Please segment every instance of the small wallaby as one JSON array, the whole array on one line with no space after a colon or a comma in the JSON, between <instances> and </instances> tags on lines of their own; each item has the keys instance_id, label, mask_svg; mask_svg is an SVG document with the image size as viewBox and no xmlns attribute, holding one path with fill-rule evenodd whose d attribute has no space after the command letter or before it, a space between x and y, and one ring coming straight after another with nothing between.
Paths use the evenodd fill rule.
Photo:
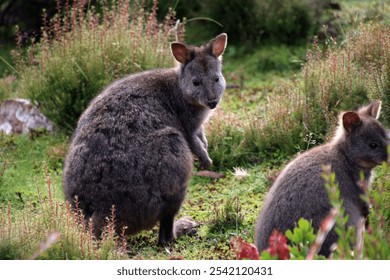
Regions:
<instances>
[{"instance_id":1,"label":"small wallaby","mask_svg":"<svg viewBox=\"0 0 390 280\"><path fill-rule=\"evenodd\" d=\"M369 205L360 198L364 191L360 184L360 172L363 172L366 185L370 184L372 169L376 166L387 160L387 147L390 143L389 135L378 121L381 105L381 101L375 101L355 111L341 113L337 132L331 142L314 148L303 153L289 163L276 179L265 199L255 227L255 243L260 252L267 249L269 237L274 229L284 233L289 229L293 229L301 217L311 221L315 232L319 229L321 221L326 217L331 208L327 192L324 186L324 179L320 176L323 172L322 165L329 165L335 174L340 190L340 198L343 202L345 212L349 217L347 226L356 226L360 218L368 215ZM337 242L338 237L333 228L325 240L319 254L329 257L331 252L330 248L333 243Z\"/></svg>"},{"instance_id":2,"label":"small wallaby","mask_svg":"<svg viewBox=\"0 0 390 280\"><path fill-rule=\"evenodd\" d=\"M187 184L192 172L194 155L200 160L200 169L207 169L212 164L207 152L207 142L204 132L203 124L221 99L226 86L221 70L222 66L221 58L227 43L227 35L222 33L203 46L195 47L176 42L171 44L171 52L179 64L176 68L153 70L131 75L113 83L94 99L80 118L66 157L63 174L63 183L66 199L74 208L77 195L78 208L82 210L86 220L92 219L95 234L99 237L109 215L111 207L115 204L115 213L116 227L119 232L125 226L127 234L135 234L142 230L151 229L159 220L160 224L158 242L164 244L172 241L174 237L174 218L180 208L186 193Z\"/></svg>"}]
</instances>

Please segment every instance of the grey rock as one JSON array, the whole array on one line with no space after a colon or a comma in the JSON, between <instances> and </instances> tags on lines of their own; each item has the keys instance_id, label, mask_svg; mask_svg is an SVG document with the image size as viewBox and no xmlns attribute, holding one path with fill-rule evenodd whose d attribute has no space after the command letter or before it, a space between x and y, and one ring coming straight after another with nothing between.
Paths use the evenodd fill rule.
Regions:
<instances>
[{"instance_id":1,"label":"grey rock","mask_svg":"<svg viewBox=\"0 0 390 280\"><path fill-rule=\"evenodd\" d=\"M53 132L54 128L53 124L47 117L43 115L37 107L32 104L29 100L23 99L9 99L4 101L0 105L0 132L7 134L21 134L40 129L44 129L50 132Z\"/></svg>"}]
</instances>

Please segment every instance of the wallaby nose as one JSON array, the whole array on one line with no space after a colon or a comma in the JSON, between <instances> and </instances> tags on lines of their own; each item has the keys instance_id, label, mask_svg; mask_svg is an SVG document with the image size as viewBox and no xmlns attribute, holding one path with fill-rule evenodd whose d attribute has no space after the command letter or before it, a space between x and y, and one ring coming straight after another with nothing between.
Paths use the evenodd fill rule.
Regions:
<instances>
[{"instance_id":1,"label":"wallaby nose","mask_svg":"<svg viewBox=\"0 0 390 280\"><path fill-rule=\"evenodd\" d=\"M217 105L218 104L218 100L214 100L212 101L208 101L207 105L208 105L210 109L214 109Z\"/></svg>"}]
</instances>

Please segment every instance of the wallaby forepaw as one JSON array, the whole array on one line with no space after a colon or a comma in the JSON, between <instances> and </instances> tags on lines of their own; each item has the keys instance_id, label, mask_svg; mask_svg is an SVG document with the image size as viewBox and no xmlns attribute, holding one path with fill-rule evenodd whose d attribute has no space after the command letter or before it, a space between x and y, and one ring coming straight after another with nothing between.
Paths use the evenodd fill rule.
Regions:
<instances>
[{"instance_id":1,"label":"wallaby forepaw","mask_svg":"<svg viewBox=\"0 0 390 280\"><path fill-rule=\"evenodd\" d=\"M211 167L212 163L212 160L209 158L208 158L204 160L201 160L199 167L200 170L207 170Z\"/></svg>"},{"instance_id":2,"label":"wallaby forepaw","mask_svg":"<svg viewBox=\"0 0 390 280\"><path fill-rule=\"evenodd\" d=\"M158 244L160 245L164 245L162 246L172 243L173 239L174 239L174 235L173 234L169 236L168 237L164 236L165 237L159 236L158 240Z\"/></svg>"},{"instance_id":3,"label":"wallaby forepaw","mask_svg":"<svg viewBox=\"0 0 390 280\"><path fill-rule=\"evenodd\" d=\"M201 226L200 225L199 223L194 220L190 217L189 216L185 216L175 222L174 227L175 236L178 237L182 235L187 235L192 236L196 234L197 232L197 227Z\"/></svg>"}]
</instances>

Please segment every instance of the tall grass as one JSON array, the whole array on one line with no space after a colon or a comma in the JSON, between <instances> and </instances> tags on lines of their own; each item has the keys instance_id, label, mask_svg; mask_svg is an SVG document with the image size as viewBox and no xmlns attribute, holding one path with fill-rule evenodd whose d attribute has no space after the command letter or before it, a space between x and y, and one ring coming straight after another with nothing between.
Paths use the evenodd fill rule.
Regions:
<instances>
[{"instance_id":1,"label":"tall grass","mask_svg":"<svg viewBox=\"0 0 390 280\"><path fill-rule=\"evenodd\" d=\"M26 57L22 55L20 40L18 42L18 51L13 54L19 78L17 90L19 96L26 96L39 103L44 113L61 128L72 130L75 126L77 119L93 97L112 81L131 73L153 68L172 66L173 62L169 52L169 43L174 40L183 40L184 24L176 27L175 14L172 10L167 14L164 23L159 23L156 17L158 0L154 1L153 8L149 11L145 10L143 4L136 2L133 6L131 0L110 1L112 5L104 4L101 13L96 12L94 7L87 6L87 0L77 0L70 6L67 1L63 8L58 0L58 14L52 19L48 19L44 12L43 16L42 39L38 42L32 41Z\"/></svg>"},{"instance_id":2,"label":"tall grass","mask_svg":"<svg viewBox=\"0 0 390 280\"><path fill-rule=\"evenodd\" d=\"M331 137L333 129L337 124L337 115L343 110L353 110L373 99L381 99L383 103L383 113L381 119L385 125L390 125L390 99L389 95L390 75L390 27L379 23L370 22L366 24L362 24L341 43L330 40L328 47L322 50L315 39L312 48L307 54L306 62L303 66L300 74L294 79L280 85L272 95L268 95L266 105L260 107L257 113L248 115L245 121L237 120L232 113L226 112L219 113L217 117L213 118L208 129L211 156L215 168L230 168L242 164L251 164L259 162L278 162L300 151L327 140Z\"/></svg>"},{"instance_id":3,"label":"tall grass","mask_svg":"<svg viewBox=\"0 0 390 280\"><path fill-rule=\"evenodd\" d=\"M0 212L0 259L127 259L126 249L127 243L125 237L116 235L113 221L115 218L114 208L111 215L108 219L106 228L101 240L96 240L92 232L92 223L86 224L81 211L72 210L69 204L64 203L62 200L56 198L53 188L51 178L45 167L46 185L46 193L41 193L37 185L37 190L39 198L39 204L27 203L23 210L17 210L9 205L3 206Z\"/></svg>"}]
</instances>

